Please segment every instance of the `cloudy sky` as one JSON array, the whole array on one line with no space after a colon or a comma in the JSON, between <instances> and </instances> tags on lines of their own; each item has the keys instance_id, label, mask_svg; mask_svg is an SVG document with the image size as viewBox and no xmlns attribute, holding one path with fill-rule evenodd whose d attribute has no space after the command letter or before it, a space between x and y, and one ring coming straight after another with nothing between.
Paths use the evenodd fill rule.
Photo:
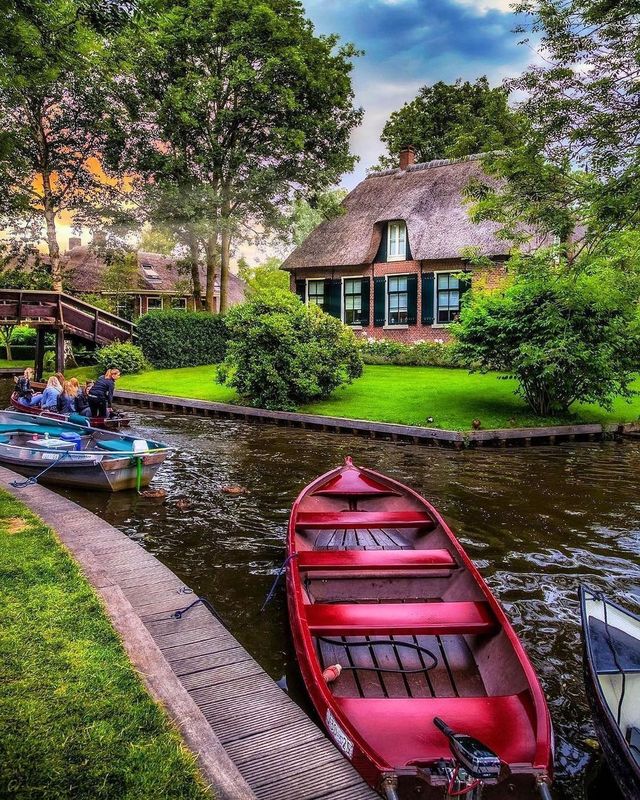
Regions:
<instances>
[{"instance_id":1,"label":"cloudy sky","mask_svg":"<svg viewBox=\"0 0 640 800\"><path fill-rule=\"evenodd\" d=\"M320 33L338 33L344 42L351 42L366 53L356 60L353 76L357 104L365 110L363 125L353 135L352 150L361 158L354 173L344 177L343 184L350 189L362 178L384 149L379 138L384 124L390 113L412 99L422 85L440 80L451 83L458 77L473 80L485 73L494 86L506 77L518 74L534 59L533 51L517 43L520 37L512 32L517 20L509 7L509 0L303 0L307 13Z\"/></svg>"}]
</instances>

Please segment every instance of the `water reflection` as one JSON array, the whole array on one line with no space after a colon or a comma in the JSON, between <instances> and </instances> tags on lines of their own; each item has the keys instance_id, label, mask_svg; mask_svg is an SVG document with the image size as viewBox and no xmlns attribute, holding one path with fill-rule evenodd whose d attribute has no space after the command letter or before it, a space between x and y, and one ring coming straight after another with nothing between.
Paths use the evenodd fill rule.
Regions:
<instances>
[{"instance_id":1,"label":"water reflection","mask_svg":"<svg viewBox=\"0 0 640 800\"><path fill-rule=\"evenodd\" d=\"M259 610L283 557L286 526L290 506L298 492L317 475L339 464L348 453L357 462L384 472L420 491L441 509L505 607L537 668L548 698L557 736L557 781L562 798L617 798L612 778L598 769L588 740L595 737L583 690L577 594L580 581L609 593L633 610L640 611L640 498L638 491L640 444L576 444L534 449L449 451L314 432L148 413L136 415L136 429L177 448L154 482L168 490L167 502L160 504L126 493L109 496L76 493L71 496L141 542L198 592L209 596L232 631L275 679L287 676L291 693L304 704L289 638L283 585L265 612ZM224 484L240 484L249 492L233 498L220 492Z\"/></svg>"}]
</instances>

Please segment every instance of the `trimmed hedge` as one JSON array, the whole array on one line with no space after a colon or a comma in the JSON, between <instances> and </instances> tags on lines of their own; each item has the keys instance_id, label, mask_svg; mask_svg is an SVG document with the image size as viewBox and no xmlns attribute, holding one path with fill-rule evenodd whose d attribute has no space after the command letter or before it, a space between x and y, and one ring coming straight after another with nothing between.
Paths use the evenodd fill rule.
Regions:
<instances>
[{"instance_id":1,"label":"trimmed hedge","mask_svg":"<svg viewBox=\"0 0 640 800\"><path fill-rule=\"evenodd\" d=\"M411 345L385 340L368 340L361 345L361 355L365 363L378 365L385 364L405 366L465 367L469 365L460 362L456 352L456 347L455 343L421 342Z\"/></svg>"},{"instance_id":2,"label":"trimmed hedge","mask_svg":"<svg viewBox=\"0 0 640 800\"><path fill-rule=\"evenodd\" d=\"M191 312L176 310L158 311L148 312L138 320L137 327L139 342L145 357L155 368L162 369L204 365L218 363L224 360L226 353L228 333L224 318L220 315L213 315L207 312Z\"/></svg>"}]
</instances>

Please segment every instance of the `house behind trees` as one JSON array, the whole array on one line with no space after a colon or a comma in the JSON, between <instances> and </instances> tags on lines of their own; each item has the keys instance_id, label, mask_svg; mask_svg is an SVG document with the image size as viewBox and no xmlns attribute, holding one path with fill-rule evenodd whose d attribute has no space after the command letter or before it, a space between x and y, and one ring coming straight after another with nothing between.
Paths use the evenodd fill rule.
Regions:
<instances>
[{"instance_id":1,"label":"house behind trees","mask_svg":"<svg viewBox=\"0 0 640 800\"><path fill-rule=\"evenodd\" d=\"M492 267L480 270L488 286L496 286L503 277L511 243L497 237L498 225L492 222L472 223L464 199L464 189L473 178L485 178L479 156L414 164L414 151L410 148L401 152L398 168L370 174L343 201L345 213L321 223L284 262L283 268L291 273L291 287L306 304L315 303L363 336L407 342L449 339L448 325L457 318L464 293L480 275L463 256L469 247L491 260Z\"/></svg>"}]
</instances>

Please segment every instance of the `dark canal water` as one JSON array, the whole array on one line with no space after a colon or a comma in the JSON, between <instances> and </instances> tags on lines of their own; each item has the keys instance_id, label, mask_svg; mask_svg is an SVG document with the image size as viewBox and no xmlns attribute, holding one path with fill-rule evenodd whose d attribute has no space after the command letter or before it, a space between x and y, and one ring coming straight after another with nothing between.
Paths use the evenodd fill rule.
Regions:
<instances>
[{"instance_id":1,"label":"dark canal water","mask_svg":"<svg viewBox=\"0 0 640 800\"><path fill-rule=\"evenodd\" d=\"M640 610L640 444L578 444L528 449L451 451L228 421L202 420L167 414L136 413L135 430L168 443L176 449L154 482L169 492L164 504L127 493L110 495L73 493L73 498L131 536L166 564L197 592L210 598L233 633L276 680L286 675L290 693L304 705L289 637L283 584L263 614L259 611L283 556L288 511L297 493L319 474L341 463L348 453L358 463L383 472L415 488L441 509L511 618L541 678L556 729L557 796L564 799L615 800L620 796L589 741L595 737L583 690L577 588L582 581L611 595L636 612ZM240 484L249 490L244 496L231 497L220 492L224 484ZM181 510L175 502L186 497L191 507Z\"/></svg>"}]
</instances>

